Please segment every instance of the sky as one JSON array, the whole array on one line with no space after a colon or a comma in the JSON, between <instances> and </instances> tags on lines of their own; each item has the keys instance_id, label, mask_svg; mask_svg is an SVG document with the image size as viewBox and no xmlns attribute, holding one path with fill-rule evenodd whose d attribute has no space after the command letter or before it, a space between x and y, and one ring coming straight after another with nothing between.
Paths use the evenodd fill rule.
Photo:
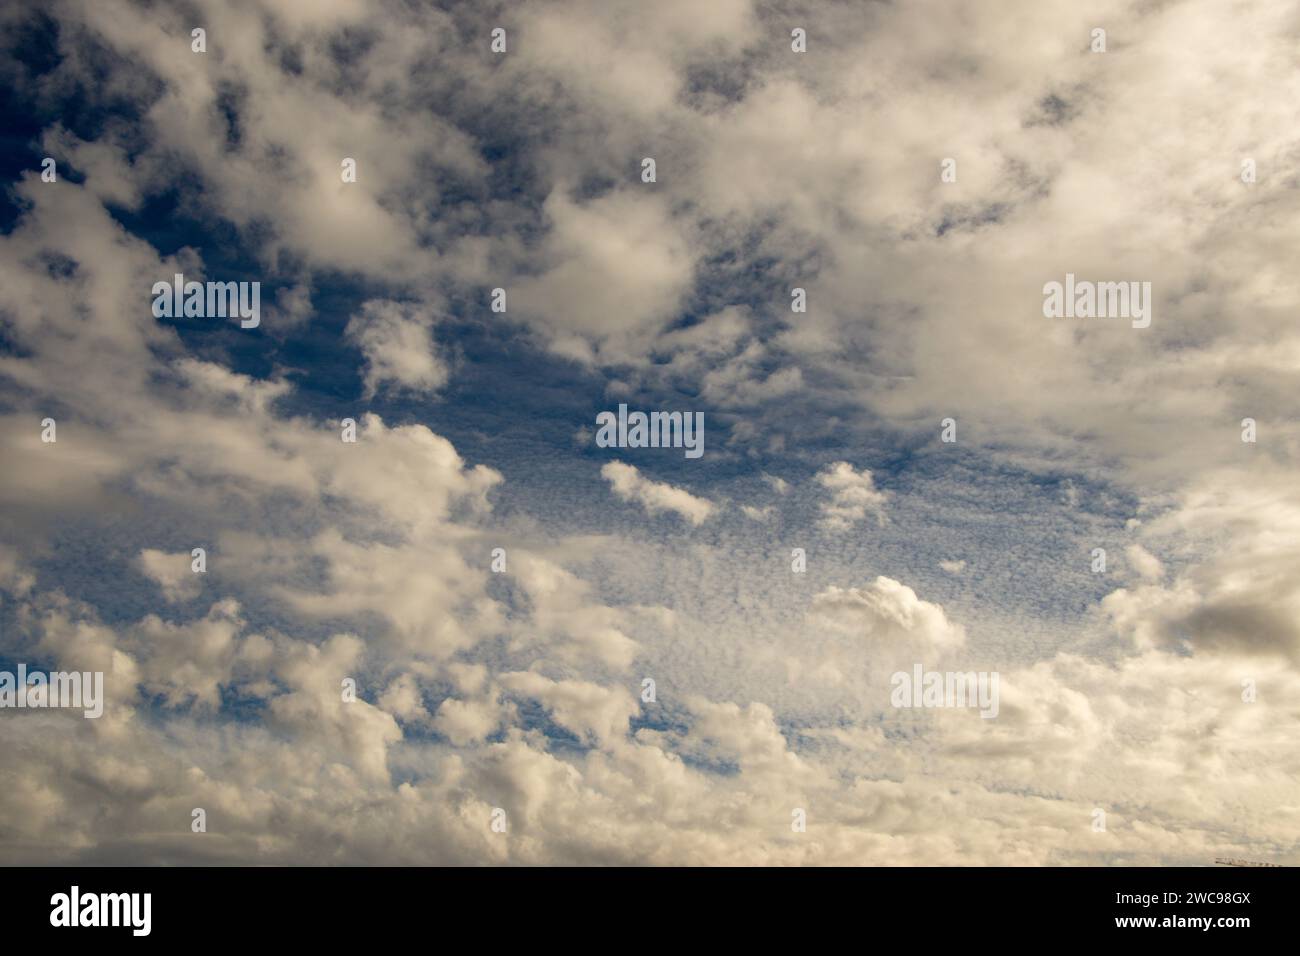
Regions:
<instances>
[{"instance_id":1,"label":"sky","mask_svg":"<svg viewBox=\"0 0 1300 956\"><path fill-rule=\"evenodd\" d=\"M1300 864L1300 232L1300 149L1292 107L1300 96L1300 12L1289 2L834 2L547 0L525 4L339 0L8 3L0 14L0 461L0 668L103 673L103 717L67 708L0 709L0 863L407 865L1210 865L1217 856ZM619 409L703 415L703 451L607 445L598 418ZM157 315L154 284L186 281L258 283L259 318ZM1123 315L1049 316L1045 285L1079 281L1149 283L1148 326ZM897 706L892 675L925 672L997 675L998 708Z\"/></svg>"}]
</instances>

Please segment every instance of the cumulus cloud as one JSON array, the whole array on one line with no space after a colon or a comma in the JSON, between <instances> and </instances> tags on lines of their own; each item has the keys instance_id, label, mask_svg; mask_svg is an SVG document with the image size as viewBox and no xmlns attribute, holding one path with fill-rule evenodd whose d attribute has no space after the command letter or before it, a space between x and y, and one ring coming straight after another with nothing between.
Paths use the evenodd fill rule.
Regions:
<instances>
[{"instance_id":1,"label":"cumulus cloud","mask_svg":"<svg viewBox=\"0 0 1300 956\"><path fill-rule=\"evenodd\" d=\"M221 705L220 686L232 684L233 671L242 652L256 656L260 642L255 637L250 640L244 636L245 623L240 616L240 606L232 599L225 599L214 604L203 618L180 624L165 621L156 615L148 615L123 642L125 648L148 648L135 654L143 663L141 674L145 686L152 692L162 694L171 706L194 704L216 711Z\"/></svg>"},{"instance_id":2,"label":"cumulus cloud","mask_svg":"<svg viewBox=\"0 0 1300 956\"><path fill-rule=\"evenodd\" d=\"M779 494L784 495L788 493L790 489L789 483L778 476L763 473L761 476L766 483L775 491Z\"/></svg>"},{"instance_id":3,"label":"cumulus cloud","mask_svg":"<svg viewBox=\"0 0 1300 956\"><path fill-rule=\"evenodd\" d=\"M596 663L616 671L627 670L638 650L637 642L627 634L628 620L624 610L606 605L595 596L591 584L552 560L524 551L516 551L514 558L518 578L533 608L527 628L532 634L554 641L557 657L571 664Z\"/></svg>"},{"instance_id":4,"label":"cumulus cloud","mask_svg":"<svg viewBox=\"0 0 1300 956\"><path fill-rule=\"evenodd\" d=\"M1134 544L1127 547L1125 551L1129 564L1140 577L1146 580L1158 580L1163 576L1164 570L1162 563L1140 544Z\"/></svg>"},{"instance_id":5,"label":"cumulus cloud","mask_svg":"<svg viewBox=\"0 0 1300 956\"><path fill-rule=\"evenodd\" d=\"M711 502L693 495L681 488L644 478L636 467L620 462L610 462L601 467L601 476L609 482L614 493L622 500L640 504L651 515L666 512L676 513L694 526L701 525L714 511L716 506Z\"/></svg>"},{"instance_id":6,"label":"cumulus cloud","mask_svg":"<svg viewBox=\"0 0 1300 956\"><path fill-rule=\"evenodd\" d=\"M146 548L141 551L139 557L140 571L157 585L168 602L178 602L197 596L201 590L201 579L193 569L191 554L184 552L170 554L156 549Z\"/></svg>"},{"instance_id":7,"label":"cumulus cloud","mask_svg":"<svg viewBox=\"0 0 1300 956\"><path fill-rule=\"evenodd\" d=\"M387 382L418 393L433 393L447 383L449 372L432 339L431 328L432 316L417 305L387 301L372 301L364 304L360 313L349 322L345 332L361 349L366 365L364 378L367 395L373 397L381 385Z\"/></svg>"},{"instance_id":8,"label":"cumulus cloud","mask_svg":"<svg viewBox=\"0 0 1300 956\"><path fill-rule=\"evenodd\" d=\"M440 704L434 723L435 728L457 747L480 743L500 725L503 711L495 700L464 700L448 697Z\"/></svg>"},{"instance_id":9,"label":"cumulus cloud","mask_svg":"<svg viewBox=\"0 0 1300 956\"><path fill-rule=\"evenodd\" d=\"M661 202L632 192L617 193L580 205L558 190L547 198L544 210L551 228L542 257L552 265L541 275L521 282L514 297L519 309L549 331L558 349L581 359L623 359L640 354L673 314L690 282L692 268L687 244Z\"/></svg>"},{"instance_id":10,"label":"cumulus cloud","mask_svg":"<svg viewBox=\"0 0 1300 956\"><path fill-rule=\"evenodd\" d=\"M859 634L863 640L886 650L897 647L940 652L960 647L966 640L964 627L949 621L942 607L920 599L912 588L885 576L880 576L865 587L840 588L832 586L814 596L813 608L818 619L838 629Z\"/></svg>"},{"instance_id":11,"label":"cumulus cloud","mask_svg":"<svg viewBox=\"0 0 1300 956\"><path fill-rule=\"evenodd\" d=\"M1295 613L1300 609L1300 575L1296 571L1300 550L1300 502L1288 469L1256 468L1249 483L1237 469L1204 474L1183 495L1177 505L1142 529L1143 536L1167 546L1171 543L1206 554L1204 558L1180 570L1165 584L1163 565L1137 544L1128 554L1144 581L1134 587L1116 589L1101 604L1117 628L1140 648L1198 648L1218 653L1300 660L1300 630Z\"/></svg>"},{"instance_id":12,"label":"cumulus cloud","mask_svg":"<svg viewBox=\"0 0 1300 956\"><path fill-rule=\"evenodd\" d=\"M843 531L851 528L862 521L869 515L873 515L879 524L884 524L887 495L876 489L871 471L867 469L858 471L848 462L840 461L829 466L816 476L817 483L829 492L830 498L820 504L822 526L831 531Z\"/></svg>"},{"instance_id":13,"label":"cumulus cloud","mask_svg":"<svg viewBox=\"0 0 1300 956\"><path fill-rule=\"evenodd\" d=\"M567 680L553 681L534 673L508 673L501 676L500 683L506 690L538 700L549 710L557 723L578 735L588 737L605 747L627 737L629 721L639 709L627 689L603 686L591 682Z\"/></svg>"}]
</instances>

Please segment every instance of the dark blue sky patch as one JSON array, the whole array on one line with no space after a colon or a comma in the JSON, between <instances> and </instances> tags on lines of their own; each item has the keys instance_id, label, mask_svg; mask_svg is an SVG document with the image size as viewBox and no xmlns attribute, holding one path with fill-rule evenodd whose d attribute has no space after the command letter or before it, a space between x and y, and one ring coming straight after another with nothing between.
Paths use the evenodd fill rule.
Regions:
<instances>
[{"instance_id":1,"label":"dark blue sky patch","mask_svg":"<svg viewBox=\"0 0 1300 956\"><path fill-rule=\"evenodd\" d=\"M580 756L592 749L591 744L578 735L554 722L548 710L541 702L530 697L511 697L516 706L518 715L517 726L526 731L531 730L538 730L546 737L549 751L560 756Z\"/></svg>"}]
</instances>

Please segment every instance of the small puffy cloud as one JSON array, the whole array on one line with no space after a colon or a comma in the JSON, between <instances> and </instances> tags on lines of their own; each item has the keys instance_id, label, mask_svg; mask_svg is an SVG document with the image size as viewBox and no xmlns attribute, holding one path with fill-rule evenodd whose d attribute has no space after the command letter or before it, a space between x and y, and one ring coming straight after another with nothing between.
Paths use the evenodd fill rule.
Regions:
<instances>
[{"instance_id":1,"label":"small puffy cloud","mask_svg":"<svg viewBox=\"0 0 1300 956\"><path fill-rule=\"evenodd\" d=\"M651 515L666 511L676 513L695 526L702 524L713 512L716 506L708 500L696 497L683 489L643 478L636 467L619 462L609 462L602 467L601 474L611 485L613 491L621 500L640 503Z\"/></svg>"},{"instance_id":2,"label":"small puffy cloud","mask_svg":"<svg viewBox=\"0 0 1300 956\"><path fill-rule=\"evenodd\" d=\"M422 696L414 676L408 672L393 680L379 698L380 707L400 720L415 723L423 722L429 720L429 714L423 703Z\"/></svg>"},{"instance_id":3,"label":"small puffy cloud","mask_svg":"<svg viewBox=\"0 0 1300 956\"><path fill-rule=\"evenodd\" d=\"M1145 579L1137 585L1113 591L1101 604L1119 632L1130 637L1141 650L1154 647L1267 657L1278 655L1300 662L1300 513L1300 496L1294 488L1293 468L1256 466L1248 476L1234 469L1200 477L1178 506L1143 527L1143 538L1180 551L1195 550L1206 556L1178 571L1170 582L1163 582L1164 567L1139 544L1127 549L1128 564Z\"/></svg>"},{"instance_id":4,"label":"small puffy cloud","mask_svg":"<svg viewBox=\"0 0 1300 956\"><path fill-rule=\"evenodd\" d=\"M742 505L741 510L744 515L752 520L764 522L770 518L774 510L772 506L768 506L760 508L748 505Z\"/></svg>"},{"instance_id":5,"label":"small puffy cloud","mask_svg":"<svg viewBox=\"0 0 1300 956\"><path fill-rule=\"evenodd\" d=\"M560 189L547 198L544 208L551 227L544 244L544 255L551 265L547 271L519 283L511 295L521 314L547 328L556 349L584 361L601 357L623 361L639 355L645 344L673 316L692 279L693 267L688 245L664 203L635 192L613 193L582 205L573 201Z\"/></svg>"},{"instance_id":6,"label":"small puffy cloud","mask_svg":"<svg viewBox=\"0 0 1300 956\"><path fill-rule=\"evenodd\" d=\"M1150 581L1157 581L1164 575L1164 569L1162 563L1144 547L1139 544L1132 544L1125 550L1129 565L1144 579Z\"/></svg>"},{"instance_id":7,"label":"small puffy cloud","mask_svg":"<svg viewBox=\"0 0 1300 956\"><path fill-rule=\"evenodd\" d=\"M697 754L732 761L745 770L759 778L770 775L774 778L796 779L804 775L806 768L798 756L792 751L769 706L760 702L753 702L743 707L733 702L717 702L696 696L687 703L696 719L684 744L683 750L695 750Z\"/></svg>"},{"instance_id":8,"label":"small puffy cloud","mask_svg":"<svg viewBox=\"0 0 1300 956\"><path fill-rule=\"evenodd\" d=\"M239 604L231 598L214 603L204 618L181 624L167 622L154 615L147 616L129 635L125 645L135 648L142 661L142 681L151 692L163 696L171 707L180 707L188 704L214 711L221 707L220 687L230 682L238 654L243 643L240 636L244 627Z\"/></svg>"},{"instance_id":9,"label":"small puffy cloud","mask_svg":"<svg viewBox=\"0 0 1300 956\"><path fill-rule=\"evenodd\" d=\"M764 472L761 476L764 481L768 484L779 494L784 495L788 493L790 489L790 484L785 480L779 477Z\"/></svg>"},{"instance_id":10,"label":"small puffy cloud","mask_svg":"<svg viewBox=\"0 0 1300 956\"><path fill-rule=\"evenodd\" d=\"M319 646L298 642L283 641L275 675L288 691L271 698L267 710L268 724L303 741L305 746L318 746L335 752L363 780L376 784L388 781L388 747L402 739L402 731L392 716L361 698L343 704L340 691L341 679L358 673L365 650L365 643L353 634L337 634Z\"/></svg>"},{"instance_id":11,"label":"small puffy cloud","mask_svg":"<svg viewBox=\"0 0 1300 956\"><path fill-rule=\"evenodd\" d=\"M192 570L192 556L186 552L169 553L154 549L145 549L140 552L138 566L142 573L159 587L168 603L178 603L197 596L201 589L201 580L198 574Z\"/></svg>"},{"instance_id":12,"label":"small puffy cloud","mask_svg":"<svg viewBox=\"0 0 1300 956\"><path fill-rule=\"evenodd\" d=\"M310 285L299 284L278 290L274 303L268 310L269 323L278 330L285 331L292 329L309 319L313 310Z\"/></svg>"},{"instance_id":13,"label":"small puffy cloud","mask_svg":"<svg viewBox=\"0 0 1300 956\"><path fill-rule=\"evenodd\" d=\"M319 455L319 480L329 492L374 509L397 528L429 530L448 518L451 507L463 504L480 513L492 510L486 495L504 479L500 473L484 465L466 466L451 442L420 424L388 428L377 415L367 414L358 418L358 442L368 444L385 467L375 468L371 456L347 454L350 447L333 436L311 450Z\"/></svg>"},{"instance_id":14,"label":"small puffy cloud","mask_svg":"<svg viewBox=\"0 0 1300 956\"><path fill-rule=\"evenodd\" d=\"M383 300L372 300L364 304L360 313L349 321L345 335L362 350L366 365L364 378L367 397L373 397L381 385L389 381L397 387L420 393L432 393L447 383L449 371L432 338L433 315L424 307L414 304Z\"/></svg>"},{"instance_id":15,"label":"small puffy cloud","mask_svg":"<svg viewBox=\"0 0 1300 956\"><path fill-rule=\"evenodd\" d=\"M35 577L24 565L16 549L0 542L0 590L8 591L19 596L26 594L35 584Z\"/></svg>"},{"instance_id":16,"label":"small puffy cloud","mask_svg":"<svg viewBox=\"0 0 1300 956\"><path fill-rule=\"evenodd\" d=\"M221 538L223 554L239 568L229 571L243 580L261 580L267 591L302 617L319 620L358 621L365 618L384 621L386 626L371 633L377 643L405 653L444 659L473 644L490 608L475 594L482 582L454 549L439 544L390 546L379 543L362 544L346 539L335 529L329 529L310 539L286 540L249 535L228 535ZM449 616L441 610L456 604L463 613ZM307 571L315 567L324 576L317 580Z\"/></svg>"},{"instance_id":17,"label":"small puffy cloud","mask_svg":"<svg viewBox=\"0 0 1300 956\"><path fill-rule=\"evenodd\" d=\"M864 588L840 588L833 585L815 596L813 603L814 617L822 624L843 632L860 634L875 644L886 646L908 645L925 650L944 651L962 646L965 641L965 628L950 621L941 606L920 599L910 587L885 576L880 576Z\"/></svg>"},{"instance_id":18,"label":"small puffy cloud","mask_svg":"<svg viewBox=\"0 0 1300 956\"><path fill-rule=\"evenodd\" d=\"M463 700L455 698L447 698L440 704L433 726L455 746L462 747L481 742L498 727L502 720L503 710L495 697L479 700Z\"/></svg>"},{"instance_id":19,"label":"small puffy cloud","mask_svg":"<svg viewBox=\"0 0 1300 956\"><path fill-rule=\"evenodd\" d=\"M958 575L964 571L966 564L966 560L943 560L939 562L940 568L949 574Z\"/></svg>"},{"instance_id":20,"label":"small puffy cloud","mask_svg":"<svg viewBox=\"0 0 1300 956\"><path fill-rule=\"evenodd\" d=\"M789 367L770 373L765 370L773 359L759 343L752 343L741 354L713 368L704 374L701 396L711 403L720 406L750 406L786 396L802 388L804 383L801 368Z\"/></svg>"},{"instance_id":21,"label":"small puffy cloud","mask_svg":"<svg viewBox=\"0 0 1300 956\"><path fill-rule=\"evenodd\" d=\"M141 192L126 153L118 144L105 141L87 142L78 138L58 124L44 133L43 147L53 155L60 155L84 175L86 188L106 203L132 210L138 209L141 199Z\"/></svg>"},{"instance_id":22,"label":"small puffy cloud","mask_svg":"<svg viewBox=\"0 0 1300 956\"><path fill-rule=\"evenodd\" d=\"M556 655L570 664L590 665L594 661L617 671L626 670L635 658L639 645L625 633L628 622L622 610L606 605L593 596L591 585L556 563L526 552L516 551L513 558L513 575L527 594L531 607L527 628L530 638L551 644Z\"/></svg>"},{"instance_id":23,"label":"small puffy cloud","mask_svg":"<svg viewBox=\"0 0 1300 956\"><path fill-rule=\"evenodd\" d=\"M816 481L831 494L831 499L821 504L821 525L828 530L835 531L847 530L866 518L871 513L881 525L885 522L884 507L887 497L885 493L876 489L871 471L867 469L857 472L849 462L841 461L829 466L816 476Z\"/></svg>"}]
</instances>

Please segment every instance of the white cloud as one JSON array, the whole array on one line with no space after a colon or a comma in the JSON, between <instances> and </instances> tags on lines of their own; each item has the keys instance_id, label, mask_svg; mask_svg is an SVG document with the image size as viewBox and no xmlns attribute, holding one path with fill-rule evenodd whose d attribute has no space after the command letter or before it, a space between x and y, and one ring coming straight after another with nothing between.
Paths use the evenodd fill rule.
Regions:
<instances>
[{"instance_id":1,"label":"white cloud","mask_svg":"<svg viewBox=\"0 0 1300 956\"><path fill-rule=\"evenodd\" d=\"M714 511L716 506L712 502L692 495L683 489L644 478L636 467L620 462L610 462L601 467L601 475L609 482L614 493L622 500L641 504L650 515L666 512L675 513L696 526L702 524Z\"/></svg>"},{"instance_id":2,"label":"white cloud","mask_svg":"<svg viewBox=\"0 0 1300 956\"><path fill-rule=\"evenodd\" d=\"M626 689L602 686L593 682L565 680L553 681L534 672L503 673L499 682L507 691L537 699L549 710L556 723L581 737L586 737L606 747L626 737L630 720L640 708Z\"/></svg>"},{"instance_id":3,"label":"white cloud","mask_svg":"<svg viewBox=\"0 0 1300 956\"><path fill-rule=\"evenodd\" d=\"M843 531L851 528L869 515L874 515L879 523L883 524L885 520L884 508L887 498L886 494L876 489L871 471L867 469L856 471L851 464L841 461L828 466L816 476L816 482L830 492L830 500L820 504L822 526L831 531Z\"/></svg>"},{"instance_id":4,"label":"white cloud","mask_svg":"<svg viewBox=\"0 0 1300 956\"><path fill-rule=\"evenodd\" d=\"M543 259L550 265L542 275L513 284L511 307L547 329L557 349L580 359L624 360L641 354L675 312L692 278L692 262L687 243L661 201L625 190L581 205L557 190L547 198L544 211L551 228L543 248Z\"/></svg>"},{"instance_id":5,"label":"white cloud","mask_svg":"<svg viewBox=\"0 0 1300 956\"><path fill-rule=\"evenodd\" d=\"M498 701L494 699L474 700L462 700L455 698L447 698L440 704L434 723L435 728L455 745L463 747L481 743L487 736L495 731L502 721L503 713Z\"/></svg>"},{"instance_id":6,"label":"white cloud","mask_svg":"<svg viewBox=\"0 0 1300 956\"><path fill-rule=\"evenodd\" d=\"M852 587L847 589L831 586L817 594L812 603L818 620L842 631L855 634L887 651L895 647L940 652L951 650L964 645L966 637L964 627L949 621L942 607L920 599L910 587L885 576L878 576L872 583L862 588Z\"/></svg>"},{"instance_id":7,"label":"white cloud","mask_svg":"<svg viewBox=\"0 0 1300 956\"><path fill-rule=\"evenodd\" d=\"M784 495L788 493L790 489L790 484L785 480L777 476L764 473L760 476L779 494Z\"/></svg>"},{"instance_id":8,"label":"white cloud","mask_svg":"<svg viewBox=\"0 0 1300 956\"><path fill-rule=\"evenodd\" d=\"M528 596L533 610L525 628L532 637L554 642L554 654L569 664L598 664L617 672L626 671L636 656L638 645L627 633L628 619L621 609L606 606L595 597L590 584L554 562L520 549L515 549L512 558L515 575Z\"/></svg>"},{"instance_id":9,"label":"white cloud","mask_svg":"<svg viewBox=\"0 0 1300 956\"><path fill-rule=\"evenodd\" d=\"M1296 491L1292 468L1256 464L1248 474L1235 468L1201 474L1168 512L1141 527L1143 535L1152 542L1205 556L1177 572L1169 583L1163 583L1164 568L1156 559L1143 563L1139 552L1135 567L1144 579L1139 587L1114 590L1101 604L1119 631L1142 648L1177 648L1262 658L1281 657L1300 662L1300 526L1300 494Z\"/></svg>"},{"instance_id":10,"label":"white cloud","mask_svg":"<svg viewBox=\"0 0 1300 956\"><path fill-rule=\"evenodd\" d=\"M1157 581L1164 575L1164 568L1160 561L1140 544L1132 544L1126 548L1125 552L1129 565L1142 579L1150 581Z\"/></svg>"},{"instance_id":11,"label":"white cloud","mask_svg":"<svg viewBox=\"0 0 1300 956\"><path fill-rule=\"evenodd\" d=\"M400 387L419 393L431 394L447 383L449 372L433 341L431 332L432 316L425 306L390 301L369 301L362 306L361 313L350 320L346 328L346 335L360 347L366 362L365 383L367 396L373 396L384 382L391 382Z\"/></svg>"}]
</instances>

